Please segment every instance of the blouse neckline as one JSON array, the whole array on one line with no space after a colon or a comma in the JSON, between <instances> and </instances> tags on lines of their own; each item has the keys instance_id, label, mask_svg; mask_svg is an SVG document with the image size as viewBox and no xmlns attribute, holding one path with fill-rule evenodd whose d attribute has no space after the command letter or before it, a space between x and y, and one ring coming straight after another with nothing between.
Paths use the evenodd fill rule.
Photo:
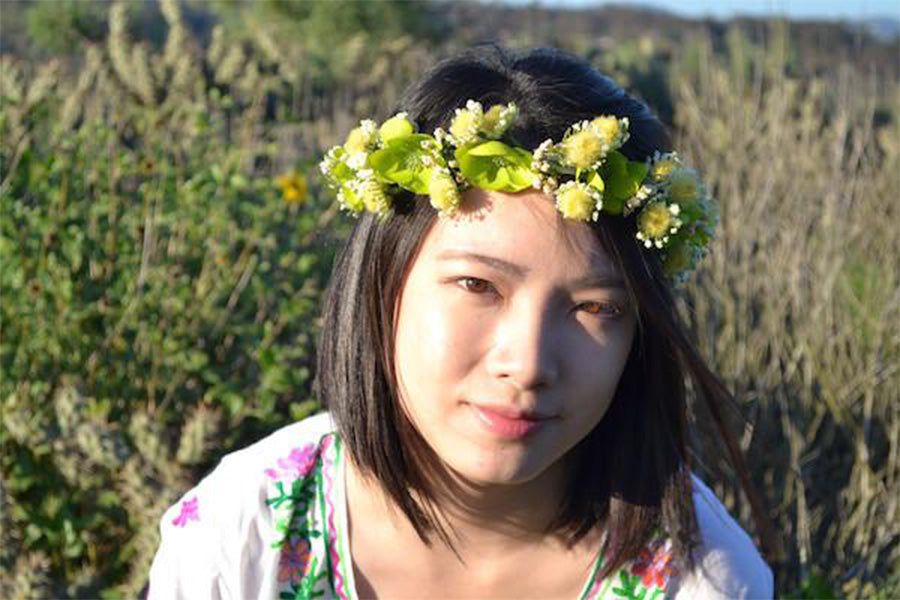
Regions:
<instances>
[{"instance_id":1,"label":"blouse neckline","mask_svg":"<svg viewBox=\"0 0 900 600\"><path fill-rule=\"evenodd\" d=\"M334 586L337 595L344 600L359 600L355 578L350 540L347 493L347 461L344 455L343 442L335 432L327 436L332 438L331 448L333 455L331 462L334 484L331 494L326 494L334 497L334 506L328 506L327 517L329 524L328 530L332 532L335 539L329 540L329 544L332 548L334 557L334 575L336 579ZM589 574L578 595L578 600L584 600L595 586L597 577L603 562L603 553L598 551L597 557L594 561Z\"/></svg>"}]
</instances>

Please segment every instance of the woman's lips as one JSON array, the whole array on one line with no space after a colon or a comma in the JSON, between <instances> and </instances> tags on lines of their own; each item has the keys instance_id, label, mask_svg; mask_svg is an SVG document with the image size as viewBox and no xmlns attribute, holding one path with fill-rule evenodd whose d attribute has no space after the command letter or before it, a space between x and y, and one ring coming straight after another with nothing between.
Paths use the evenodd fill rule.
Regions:
<instances>
[{"instance_id":1,"label":"woman's lips","mask_svg":"<svg viewBox=\"0 0 900 600\"><path fill-rule=\"evenodd\" d=\"M476 405L471 405L475 414L488 431L500 437L513 439L521 438L534 433L545 425L552 417L508 407Z\"/></svg>"}]
</instances>

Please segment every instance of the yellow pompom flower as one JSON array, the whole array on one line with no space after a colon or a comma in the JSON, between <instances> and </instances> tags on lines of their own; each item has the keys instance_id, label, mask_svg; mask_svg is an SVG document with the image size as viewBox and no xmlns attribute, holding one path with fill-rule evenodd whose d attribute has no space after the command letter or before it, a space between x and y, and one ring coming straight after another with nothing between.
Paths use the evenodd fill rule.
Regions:
<instances>
[{"instance_id":1,"label":"yellow pompom flower","mask_svg":"<svg viewBox=\"0 0 900 600\"><path fill-rule=\"evenodd\" d=\"M344 145L346 152L351 155L367 152L375 143L376 139L376 127L374 121L368 120L363 120L359 127L355 128L349 133Z\"/></svg>"},{"instance_id":2,"label":"yellow pompom flower","mask_svg":"<svg viewBox=\"0 0 900 600\"><path fill-rule=\"evenodd\" d=\"M383 185L378 180L373 177L367 177L361 183L358 190L358 194L361 198L363 204L368 211L381 215L386 215L390 208L390 200Z\"/></svg>"},{"instance_id":3,"label":"yellow pompom flower","mask_svg":"<svg viewBox=\"0 0 900 600\"><path fill-rule=\"evenodd\" d=\"M637 238L642 241L646 247L656 246L658 248L662 248L668 240L669 234L675 232L681 223L677 216L679 212L678 204L667 205L663 202L657 201L647 205L638 217L638 227Z\"/></svg>"},{"instance_id":4,"label":"yellow pompom flower","mask_svg":"<svg viewBox=\"0 0 900 600\"><path fill-rule=\"evenodd\" d=\"M607 147L596 131L592 128L588 127L566 137L562 144L564 159L568 164L577 168L589 168L602 158Z\"/></svg>"},{"instance_id":5,"label":"yellow pompom flower","mask_svg":"<svg viewBox=\"0 0 900 600\"><path fill-rule=\"evenodd\" d=\"M484 116L482 106L477 102L469 100L465 108L461 109L457 109L449 130L450 133L457 145L463 145L475 140L479 131L482 126Z\"/></svg>"},{"instance_id":6,"label":"yellow pompom flower","mask_svg":"<svg viewBox=\"0 0 900 600\"><path fill-rule=\"evenodd\" d=\"M288 204L300 204L305 200L308 186L305 176L297 171L292 171L275 179L275 185L281 192L284 202Z\"/></svg>"},{"instance_id":7,"label":"yellow pompom flower","mask_svg":"<svg viewBox=\"0 0 900 600\"><path fill-rule=\"evenodd\" d=\"M598 133L603 143L611 146L618 138L622 129L620 121L616 117L610 116L602 116L594 119L591 123L592 128Z\"/></svg>"},{"instance_id":8,"label":"yellow pompom flower","mask_svg":"<svg viewBox=\"0 0 900 600\"><path fill-rule=\"evenodd\" d=\"M687 206L696 202L700 194L700 182L697 176L691 169L683 168L678 168L671 173L669 177L669 195L670 199L682 206Z\"/></svg>"},{"instance_id":9,"label":"yellow pompom flower","mask_svg":"<svg viewBox=\"0 0 900 600\"><path fill-rule=\"evenodd\" d=\"M517 107L513 102L506 105L493 105L483 116L481 126L481 130L487 137L495 139L501 137L512 123L517 115Z\"/></svg>"},{"instance_id":10,"label":"yellow pompom flower","mask_svg":"<svg viewBox=\"0 0 900 600\"><path fill-rule=\"evenodd\" d=\"M429 193L431 205L443 215L451 215L457 211L461 201L461 196L457 185L449 171L438 167L433 169L429 182Z\"/></svg>"},{"instance_id":11,"label":"yellow pompom flower","mask_svg":"<svg viewBox=\"0 0 900 600\"><path fill-rule=\"evenodd\" d=\"M678 166L679 162L674 154L663 154L654 157L650 170L650 176L651 180L658 183L667 178Z\"/></svg>"},{"instance_id":12,"label":"yellow pompom flower","mask_svg":"<svg viewBox=\"0 0 900 600\"><path fill-rule=\"evenodd\" d=\"M596 189L581 182L571 181L559 187L556 194L556 206L560 213L566 218L579 221L588 221L595 217L602 207L602 196Z\"/></svg>"},{"instance_id":13,"label":"yellow pompom flower","mask_svg":"<svg viewBox=\"0 0 900 600\"><path fill-rule=\"evenodd\" d=\"M393 139L410 135L415 132L415 125L407 119L407 113L403 112L398 114L384 122L379 129L379 134L384 143Z\"/></svg>"}]
</instances>

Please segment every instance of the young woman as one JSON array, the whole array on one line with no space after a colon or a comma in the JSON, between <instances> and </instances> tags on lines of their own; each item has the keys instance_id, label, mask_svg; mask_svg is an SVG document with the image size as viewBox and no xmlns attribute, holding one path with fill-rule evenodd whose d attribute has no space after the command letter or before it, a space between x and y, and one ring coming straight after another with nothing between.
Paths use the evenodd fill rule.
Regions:
<instances>
[{"instance_id":1,"label":"young woman","mask_svg":"<svg viewBox=\"0 0 900 600\"><path fill-rule=\"evenodd\" d=\"M151 570L150 597L309 598L761 598L773 595L772 574L750 540L705 485L690 473L687 443L686 380L715 415L720 415L729 395L691 346L673 305L671 285L690 271L707 247L715 220L714 204L699 180L670 150L664 129L647 108L582 61L550 49L515 55L488 47L441 63L406 93L399 114L380 125L366 120L323 160L324 172L347 210L363 213L335 266L319 349L318 392L328 412L288 426L245 450L231 454L162 519L162 543ZM745 473L735 444L722 433L738 473Z\"/></svg>"}]
</instances>

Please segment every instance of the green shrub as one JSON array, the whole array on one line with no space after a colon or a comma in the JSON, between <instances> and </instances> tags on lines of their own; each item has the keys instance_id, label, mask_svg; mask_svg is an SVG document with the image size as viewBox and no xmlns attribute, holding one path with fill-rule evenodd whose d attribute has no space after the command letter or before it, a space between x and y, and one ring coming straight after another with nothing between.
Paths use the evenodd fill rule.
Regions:
<instances>
[{"instance_id":1,"label":"green shrub","mask_svg":"<svg viewBox=\"0 0 900 600\"><path fill-rule=\"evenodd\" d=\"M274 144L273 126L259 106L282 82L261 75L242 85L248 71L237 72L232 85L209 84L202 76L204 59L184 49L153 56L121 36L111 40L107 51L92 47L77 81L62 80L52 64L32 75L4 58L0 122L0 292L0 423L0 573L0 596L63 596L134 595L142 588L157 541L156 523L163 509L223 454L317 408L310 395L319 304L333 254L334 240L323 236L335 213L313 184L306 197L286 202L274 179L291 168L312 171L311 158L287 162Z\"/></svg>"}]
</instances>

